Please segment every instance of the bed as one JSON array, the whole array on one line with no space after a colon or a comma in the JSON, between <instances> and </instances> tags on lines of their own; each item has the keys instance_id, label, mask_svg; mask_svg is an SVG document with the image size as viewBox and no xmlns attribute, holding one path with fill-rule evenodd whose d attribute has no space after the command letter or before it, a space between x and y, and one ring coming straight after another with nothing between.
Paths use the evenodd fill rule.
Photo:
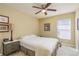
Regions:
<instances>
[{"instance_id":1,"label":"bed","mask_svg":"<svg viewBox=\"0 0 79 59\"><path fill-rule=\"evenodd\" d=\"M55 38L50 38L40 37L32 35L30 36L26 36L20 39L20 42L21 50L28 55L35 56L51 56L51 55L55 56L58 48L59 46L59 40Z\"/></svg>"}]
</instances>

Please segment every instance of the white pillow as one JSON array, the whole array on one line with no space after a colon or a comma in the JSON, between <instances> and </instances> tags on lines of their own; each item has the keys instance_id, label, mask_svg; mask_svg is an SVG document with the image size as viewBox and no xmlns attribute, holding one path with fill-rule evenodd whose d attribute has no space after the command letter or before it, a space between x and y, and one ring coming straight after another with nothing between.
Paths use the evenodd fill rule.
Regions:
<instances>
[{"instance_id":1,"label":"white pillow","mask_svg":"<svg viewBox=\"0 0 79 59\"><path fill-rule=\"evenodd\" d=\"M35 35L29 35L32 37L38 37Z\"/></svg>"},{"instance_id":2,"label":"white pillow","mask_svg":"<svg viewBox=\"0 0 79 59\"><path fill-rule=\"evenodd\" d=\"M22 37L24 39L35 37L38 37L35 35L27 35Z\"/></svg>"}]
</instances>

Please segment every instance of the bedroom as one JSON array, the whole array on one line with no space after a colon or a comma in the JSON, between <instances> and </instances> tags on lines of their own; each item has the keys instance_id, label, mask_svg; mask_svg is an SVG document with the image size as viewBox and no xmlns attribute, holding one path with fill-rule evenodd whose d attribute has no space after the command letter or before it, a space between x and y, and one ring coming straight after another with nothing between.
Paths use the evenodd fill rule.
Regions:
<instances>
[{"instance_id":1,"label":"bedroom","mask_svg":"<svg viewBox=\"0 0 79 59\"><path fill-rule=\"evenodd\" d=\"M11 23L12 25L11 30L10 28L8 32L3 31L5 32L0 32L0 52L2 56L3 50L3 39L7 39L11 40L11 37L13 40L12 42L16 40L19 41L20 38L24 36L37 35L35 36L50 38L55 38L59 40L62 46L58 48L60 49L59 51L62 56L62 53L60 51L62 50L63 51L62 48L65 48L63 49L67 48L67 51L69 52L68 49L71 51L70 54L71 55L75 55L73 54L74 53L77 55L79 55L79 53L74 52L72 53L71 53L73 50L77 51L75 50L79 50L78 34L77 24L77 20L79 16L79 10L78 12L79 4L75 3L52 3L48 8L52 9L56 9L58 11L47 11L47 15L46 15L42 12L38 13L40 14L34 14L38 11L40 10L32 7L33 6L39 6L39 8L42 4L43 3L13 3L15 4L9 3L0 3L0 17L4 16L8 16L9 18L9 25L8 23L9 27ZM65 34L60 34L56 31L59 30L57 26L59 25L62 26L61 24L63 24L65 27L64 23L66 23L69 28L66 27L64 30L69 30L64 32L63 33L67 34L63 37L61 37ZM67 53L63 52L65 53L65 55L69 55L69 53ZM13 54L17 56L18 53L15 53ZM64 37L67 38L69 39L63 39ZM62 19L64 20L68 20L66 21L62 21ZM59 22L62 22L60 25ZM45 4L47 3L43 4L44 5L47 5ZM44 28L47 27L46 29ZM67 47L63 47L64 46L65 46ZM11 36L12 33L12 37ZM12 29L12 32L11 31ZM58 36L59 35L61 36Z\"/></svg>"}]
</instances>

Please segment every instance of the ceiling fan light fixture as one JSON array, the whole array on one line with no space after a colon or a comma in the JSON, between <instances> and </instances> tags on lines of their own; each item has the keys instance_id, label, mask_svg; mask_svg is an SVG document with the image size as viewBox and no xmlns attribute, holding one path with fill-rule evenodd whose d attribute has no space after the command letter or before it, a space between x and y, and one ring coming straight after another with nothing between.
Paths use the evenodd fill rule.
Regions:
<instances>
[{"instance_id":1,"label":"ceiling fan light fixture","mask_svg":"<svg viewBox=\"0 0 79 59\"><path fill-rule=\"evenodd\" d=\"M41 6L37 7L38 6L33 6L33 8L41 9L39 11L34 14L37 14L41 12L45 14L46 15L47 15L47 11L56 11L56 9L48 9L48 8L51 4L51 3L44 4L46 5L42 4Z\"/></svg>"},{"instance_id":2,"label":"ceiling fan light fixture","mask_svg":"<svg viewBox=\"0 0 79 59\"><path fill-rule=\"evenodd\" d=\"M41 11L43 12L43 13L47 11L45 9Z\"/></svg>"}]
</instances>

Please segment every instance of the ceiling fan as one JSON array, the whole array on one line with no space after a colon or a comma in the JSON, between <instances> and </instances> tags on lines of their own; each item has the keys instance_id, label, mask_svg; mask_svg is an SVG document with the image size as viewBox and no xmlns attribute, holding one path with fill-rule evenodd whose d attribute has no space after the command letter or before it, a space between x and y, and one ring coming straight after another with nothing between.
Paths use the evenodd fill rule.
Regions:
<instances>
[{"instance_id":1,"label":"ceiling fan","mask_svg":"<svg viewBox=\"0 0 79 59\"><path fill-rule=\"evenodd\" d=\"M32 6L34 8L41 9L39 11L34 14L37 14L41 12L42 12L46 15L47 15L47 11L56 11L56 9L48 9L48 8L51 4L52 3L47 3L45 6L44 4L42 5L40 6L42 7Z\"/></svg>"}]
</instances>

